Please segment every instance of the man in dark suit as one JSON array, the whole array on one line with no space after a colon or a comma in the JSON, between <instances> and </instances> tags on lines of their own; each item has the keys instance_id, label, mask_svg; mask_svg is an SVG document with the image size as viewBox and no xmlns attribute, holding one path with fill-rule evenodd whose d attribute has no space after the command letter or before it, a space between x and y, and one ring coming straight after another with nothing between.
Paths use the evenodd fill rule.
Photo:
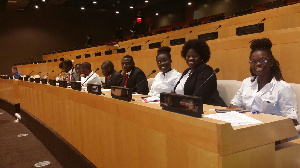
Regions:
<instances>
[{"instance_id":1,"label":"man in dark suit","mask_svg":"<svg viewBox=\"0 0 300 168\"><path fill-rule=\"evenodd\" d=\"M135 64L132 56L127 55L123 57L121 62L122 68L124 72L123 75L123 79L120 86L121 86L129 88L133 88L132 92L136 92L140 94L148 94L149 91L147 78L146 77L143 71L137 67L135 67Z\"/></svg>"},{"instance_id":2,"label":"man in dark suit","mask_svg":"<svg viewBox=\"0 0 300 168\"><path fill-rule=\"evenodd\" d=\"M121 74L114 69L114 66L112 62L110 61L106 61L104 62L103 62L101 66L102 72L102 73L105 77L105 84L103 84L103 88L106 89L110 89L112 85L113 86L119 86L122 80L122 74Z\"/></svg>"}]
</instances>

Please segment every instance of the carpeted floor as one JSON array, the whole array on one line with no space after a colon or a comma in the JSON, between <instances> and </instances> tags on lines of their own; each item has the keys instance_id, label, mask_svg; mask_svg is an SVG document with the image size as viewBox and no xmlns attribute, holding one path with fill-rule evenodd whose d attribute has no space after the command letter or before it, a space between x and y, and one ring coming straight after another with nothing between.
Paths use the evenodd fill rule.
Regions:
<instances>
[{"instance_id":1,"label":"carpeted floor","mask_svg":"<svg viewBox=\"0 0 300 168\"><path fill-rule=\"evenodd\" d=\"M54 157L40 141L20 122L15 122L15 118L0 108L0 168L34 168L36 163L46 161L50 161L50 164L41 167L50 168L60 168L62 167L58 161ZM21 135L23 134L28 134L27 136Z\"/></svg>"}]
</instances>

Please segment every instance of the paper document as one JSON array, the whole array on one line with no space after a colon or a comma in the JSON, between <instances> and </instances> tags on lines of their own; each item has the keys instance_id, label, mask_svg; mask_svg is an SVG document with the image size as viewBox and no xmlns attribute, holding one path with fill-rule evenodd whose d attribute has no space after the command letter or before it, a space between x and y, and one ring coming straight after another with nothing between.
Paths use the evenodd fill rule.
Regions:
<instances>
[{"instance_id":1,"label":"paper document","mask_svg":"<svg viewBox=\"0 0 300 168\"><path fill-rule=\"evenodd\" d=\"M244 125L257 124L262 123L262 122L258 120L251 117L245 115L238 112L232 111L233 112L221 113L205 115L204 117L210 118L227 122L231 123L232 126L239 126Z\"/></svg>"}]
</instances>

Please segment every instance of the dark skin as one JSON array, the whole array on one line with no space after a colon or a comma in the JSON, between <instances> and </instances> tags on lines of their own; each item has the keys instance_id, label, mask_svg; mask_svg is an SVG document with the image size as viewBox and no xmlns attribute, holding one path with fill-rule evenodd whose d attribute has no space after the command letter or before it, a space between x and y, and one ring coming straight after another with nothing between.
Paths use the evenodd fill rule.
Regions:
<instances>
[{"instance_id":1,"label":"dark skin","mask_svg":"<svg viewBox=\"0 0 300 168\"><path fill-rule=\"evenodd\" d=\"M111 74L113 70L113 69L110 65L106 64L103 64L101 67L102 73L105 77L111 75Z\"/></svg>"},{"instance_id":2,"label":"dark skin","mask_svg":"<svg viewBox=\"0 0 300 168\"><path fill-rule=\"evenodd\" d=\"M172 69L171 66L172 60L165 54L159 54L156 58L157 65L160 71L164 73L162 74L164 74L168 72Z\"/></svg>"},{"instance_id":3,"label":"dark skin","mask_svg":"<svg viewBox=\"0 0 300 168\"><path fill-rule=\"evenodd\" d=\"M88 76L92 71L86 68L81 66L80 68L81 76L84 77Z\"/></svg>"},{"instance_id":4,"label":"dark skin","mask_svg":"<svg viewBox=\"0 0 300 168\"><path fill-rule=\"evenodd\" d=\"M251 71L256 75L257 75L258 91L259 91L268 83L270 83L273 77L273 76L271 73L271 67L272 67L274 63L273 60L271 60L267 52L263 51L255 51L250 57L250 66ZM233 109L236 108L240 108L232 104L228 107ZM295 126L296 125L298 124L297 120L292 119Z\"/></svg>"},{"instance_id":5,"label":"dark skin","mask_svg":"<svg viewBox=\"0 0 300 168\"><path fill-rule=\"evenodd\" d=\"M191 48L189 49L188 49L185 60L186 60L186 62L189 67L190 69L191 67L191 73L193 73L197 67L198 66L202 64L203 64L201 57L198 52L195 52L197 51Z\"/></svg>"},{"instance_id":6,"label":"dark skin","mask_svg":"<svg viewBox=\"0 0 300 168\"><path fill-rule=\"evenodd\" d=\"M75 70L77 74L81 74L80 69L80 65L76 65L75 68Z\"/></svg>"},{"instance_id":7,"label":"dark skin","mask_svg":"<svg viewBox=\"0 0 300 168\"><path fill-rule=\"evenodd\" d=\"M63 65L63 69L62 69L64 72L68 72L73 68L64 64Z\"/></svg>"},{"instance_id":8,"label":"dark skin","mask_svg":"<svg viewBox=\"0 0 300 168\"><path fill-rule=\"evenodd\" d=\"M123 58L121 62L121 64L122 68L125 73L130 72L132 69L133 71L134 65L134 63L132 59L130 58Z\"/></svg>"},{"instance_id":9,"label":"dark skin","mask_svg":"<svg viewBox=\"0 0 300 168\"><path fill-rule=\"evenodd\" d=\"M250 57L250 61L255 63L251 64L250 63L250 68L253 73L257 75L258 91L260 91L265 85L271 81L273 77L270 70L273 65L273 61L271 61L266 51L255 51ZM240 108L232 104L230 104L229 108ZM268 62L263 62L264 59L268 60L266 61Z\"/></svg>"}]
</instances>

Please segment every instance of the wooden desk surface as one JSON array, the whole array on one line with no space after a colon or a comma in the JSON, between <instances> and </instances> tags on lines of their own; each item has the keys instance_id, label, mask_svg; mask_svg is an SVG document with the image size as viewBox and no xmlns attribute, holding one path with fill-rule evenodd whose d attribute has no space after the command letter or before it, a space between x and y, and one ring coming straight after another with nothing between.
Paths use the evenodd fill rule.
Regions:
<instances>
[{"instance_id":1,"label":"wooden desk surface","mask_svg":"<svg viewBox=\"0 0 300 168\"><path fill-rule=\"evenodd\" d=\"M207 118L195 118L162 110L158 104L147 104L138 100L140 96L135 96L136 101L128 102L112 99L107 91L104 95L95 95L80 91L27 82L0 79L0 97L7 100L19 101L22 108L32 114L59 134L98 167L196 167L258 167L271 168L275 167L275 141L294 136L297 134L291 119L273 115L244 113L263 122L262 124L233 127L228 123ZM210 109L216 107L204 105L204 114L214 113ZM11 95L12 91L16 94Z\"/></svg>"}]
</instances>

